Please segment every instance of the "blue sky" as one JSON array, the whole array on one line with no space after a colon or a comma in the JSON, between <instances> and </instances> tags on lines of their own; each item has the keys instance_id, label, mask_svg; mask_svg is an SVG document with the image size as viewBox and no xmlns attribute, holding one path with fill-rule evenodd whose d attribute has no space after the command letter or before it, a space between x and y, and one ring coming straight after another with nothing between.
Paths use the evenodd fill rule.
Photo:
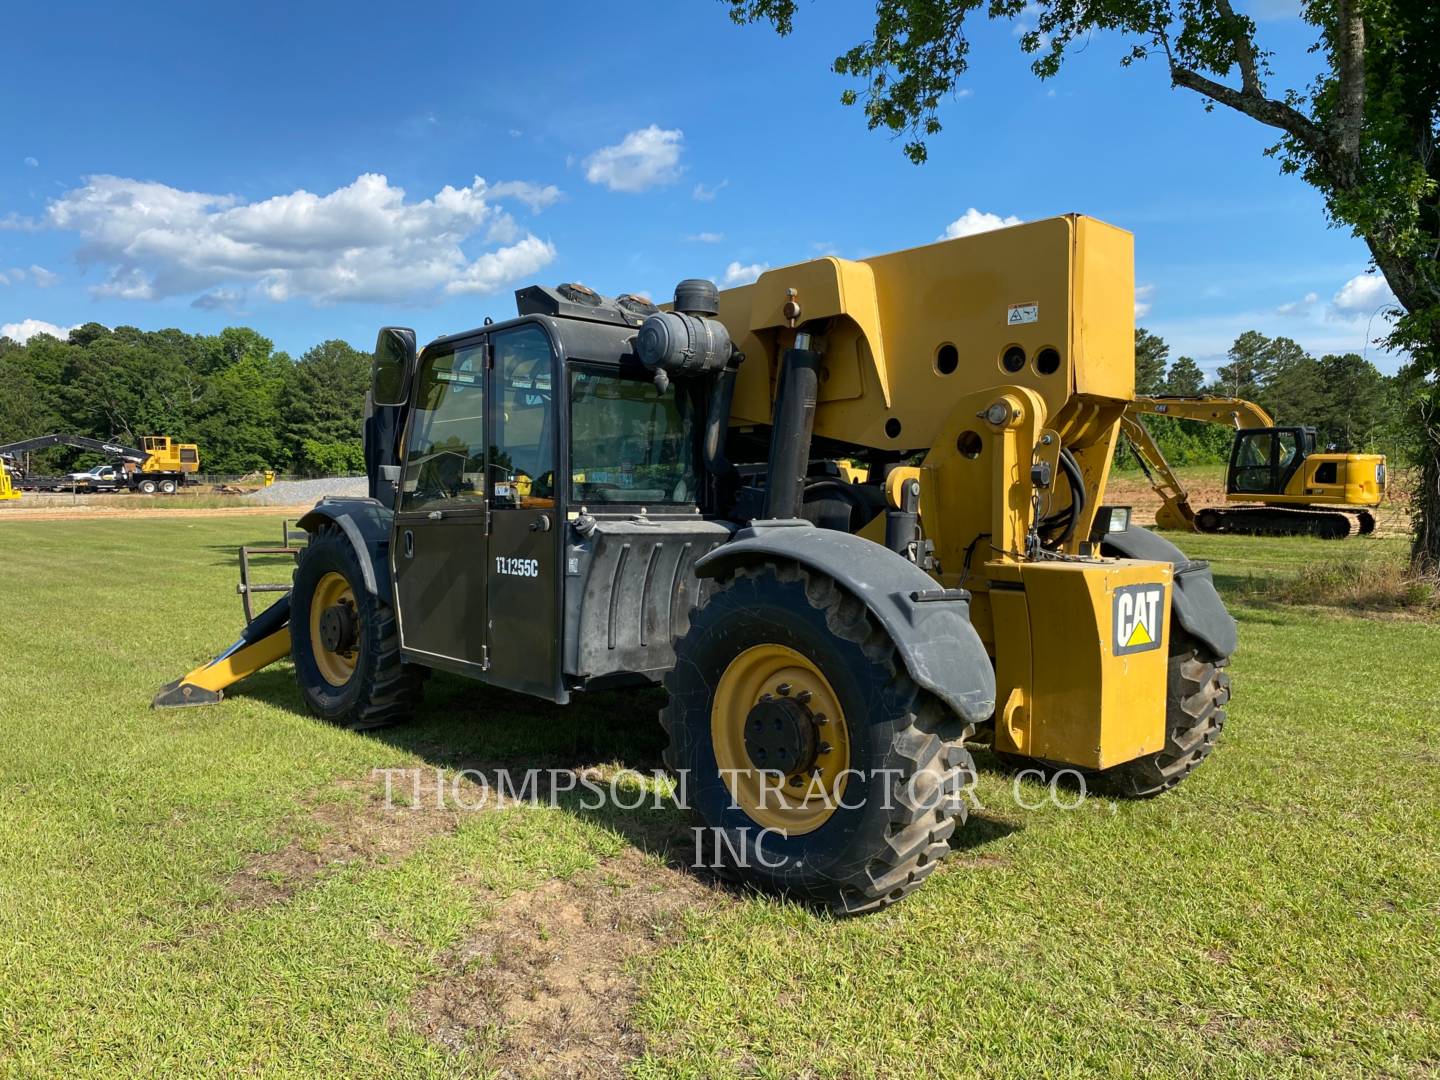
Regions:
<instances>
[{"instance_id":1,"label":"blue sky","mask_svg":"<svg viewBox=\"0 0 1440 1080\"><path fill-rule=\"evenodd\" d=\"M1358 351L1384 330L1386 292L1359 241L1325 226L1319 196L1261 155L1270 135L1253 123L1170 88L1158 62L1121 70L1122 39L1099 36L1052 81L1032 77L1012 25L975 23L972 67L923 168L837 100L848 82L828 72L830 60L869 31L874 7L844 0L804 3L792 38L730 24L721 0L638 1L614 8L591 3L480 4L17 5L5 18L11 45L0 81L0 328L21 338L43 322L63 329L86 321L210 332L237 323L253 326L296 355L326 337L368 348L382 323L415 325L423 340L513 313L512 288L535 281L581 280L603 292L644 291L661 298L686 275L738 283L765 268L827 253L858 257L930 241L953 230L1080 210L1136 233L1139 321L1211 370L1241 330L1290 335L1313 352ZM1264 45L1276 51L1277 83L1304 83L1310 34L1286 0L1252 0ZM1371 344L1367 354L1387 371L1397 364Z\"/></svg>"}]
</instances>

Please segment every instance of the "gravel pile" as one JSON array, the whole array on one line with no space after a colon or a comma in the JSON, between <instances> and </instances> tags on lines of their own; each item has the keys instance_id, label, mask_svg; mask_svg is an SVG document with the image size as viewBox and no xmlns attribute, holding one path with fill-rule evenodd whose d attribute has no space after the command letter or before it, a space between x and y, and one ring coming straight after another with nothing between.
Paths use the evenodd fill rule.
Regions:
<instances>
[{"instance_id":1,"label":"gravel pile","mask_svg":"<svg viewBox=\"0 0 1440 1080\"><path fill-rule=\"evenodd\" d=\"M365 497L368 492L367 480L363 477L342 477L295 481L278 481L269 487L260 489L246 496L247 501L262 505L291 505L312 504L327 496Z\"/></svg>"}]
</instances>

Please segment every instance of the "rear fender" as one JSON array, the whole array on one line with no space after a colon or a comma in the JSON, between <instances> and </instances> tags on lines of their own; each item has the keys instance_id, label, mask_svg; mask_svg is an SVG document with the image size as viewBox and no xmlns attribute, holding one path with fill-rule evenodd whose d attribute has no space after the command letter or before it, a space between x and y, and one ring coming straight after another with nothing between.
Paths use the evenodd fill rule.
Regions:
<instances>
[{"instance_id":1,"label":"rear fender","mask_svg":"<svg viewBox=\"0 0 1440 1080\"><path fill-rule=\"evenodd\" d=\"M366 498L326 498L299 519L297 524L311 534L327 526L338 527L351 543L360 562L366 591L388 603L392 603L391 576L388 556L394 515L392 511L377 500Z\"/></svg>"},{"instance_id":2,"label":"rear fender","mask_svg":"<svg viewBox=\"0 0 1440 1080\"><path fill-rule=\"evenodd\" d=\"M1176 621L1209 652L1210 660L1223 659L1232 655L1238 644L1237 626L1215 589L1212 572L1207 562L1190 560L1176 545L1144 528L1132 525L1123 532L1109 534L1104 539L1102 548L1104 555L1158 562L1171 562L1174 566L1174 586L1172 590L1172 606Z\"/></svg>"},{"instance_id":3,"label":"rear fender","mask_svg":"<svg viewBox=\"0 0 1440 1080\"><path fill-rule=\"evenodd\" d=\"M996 686L993 666L969 617L969 594L963 590L944 590L933 578L901 556L869 540L835 530L817 529L804 519L756 522L697 561L695 570L699 577L712 577L742 566L771 561L789 561L829 576L863 603L891 638L911 677L923 688L937 696L967 723L979 723L994 713Z\"/></svg>"}]
</instances>

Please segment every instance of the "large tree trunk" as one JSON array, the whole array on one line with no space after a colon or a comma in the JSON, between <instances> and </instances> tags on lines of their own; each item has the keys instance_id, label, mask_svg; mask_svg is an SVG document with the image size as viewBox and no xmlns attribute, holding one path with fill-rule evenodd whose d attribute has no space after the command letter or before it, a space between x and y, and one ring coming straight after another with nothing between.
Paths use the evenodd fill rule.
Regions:
<instances>
[{"instance_id":1,"label":"large tree trunk","mask_svg":"<svg viewBox=\"0 0 1440 1080\"><path fill-rule=\"evenodd\" d=\"M1417 426L1421 435L1418 488L1415 494L1412 559L1416 570L1431 572L1440 571L1440 389L1433 385L1425 388L1415 406Z\"/></svg>"}]
</instances>

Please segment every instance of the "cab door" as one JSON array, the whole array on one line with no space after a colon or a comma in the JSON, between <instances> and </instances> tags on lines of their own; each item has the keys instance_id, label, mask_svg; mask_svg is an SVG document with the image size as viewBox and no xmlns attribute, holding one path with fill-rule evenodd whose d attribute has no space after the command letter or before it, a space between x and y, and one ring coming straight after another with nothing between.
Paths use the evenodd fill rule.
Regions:
<instances>
[{"instance_id":1,"label":"cab door","mask_svg":"<svg viewBox=\"0 0 1440 1080\"><path fill-rule=\"evenodd\" d=\"M540 323L528 323L492 334L491 430L488 467L491 499L491 527L488 558L489 682L552 700L565 700L560 675L561 613L560 609L562 520L559 515L557 478L559 395L564 386L557 373L557 359L548 334Z\"/></svg>"},{"instance_id":2,"label":"cab door","mask_svg":"<svg viewBox=\"0 0 1440 1080\"><path fill-rule=\"evenodd\" d=\"M484 337L425 350L416 379L412 409L407 430L390 557L395 586L402 654L412 661L482 677L487 667L487 525L486 462L487 348Z\"/></svg>"}]
</instances>

